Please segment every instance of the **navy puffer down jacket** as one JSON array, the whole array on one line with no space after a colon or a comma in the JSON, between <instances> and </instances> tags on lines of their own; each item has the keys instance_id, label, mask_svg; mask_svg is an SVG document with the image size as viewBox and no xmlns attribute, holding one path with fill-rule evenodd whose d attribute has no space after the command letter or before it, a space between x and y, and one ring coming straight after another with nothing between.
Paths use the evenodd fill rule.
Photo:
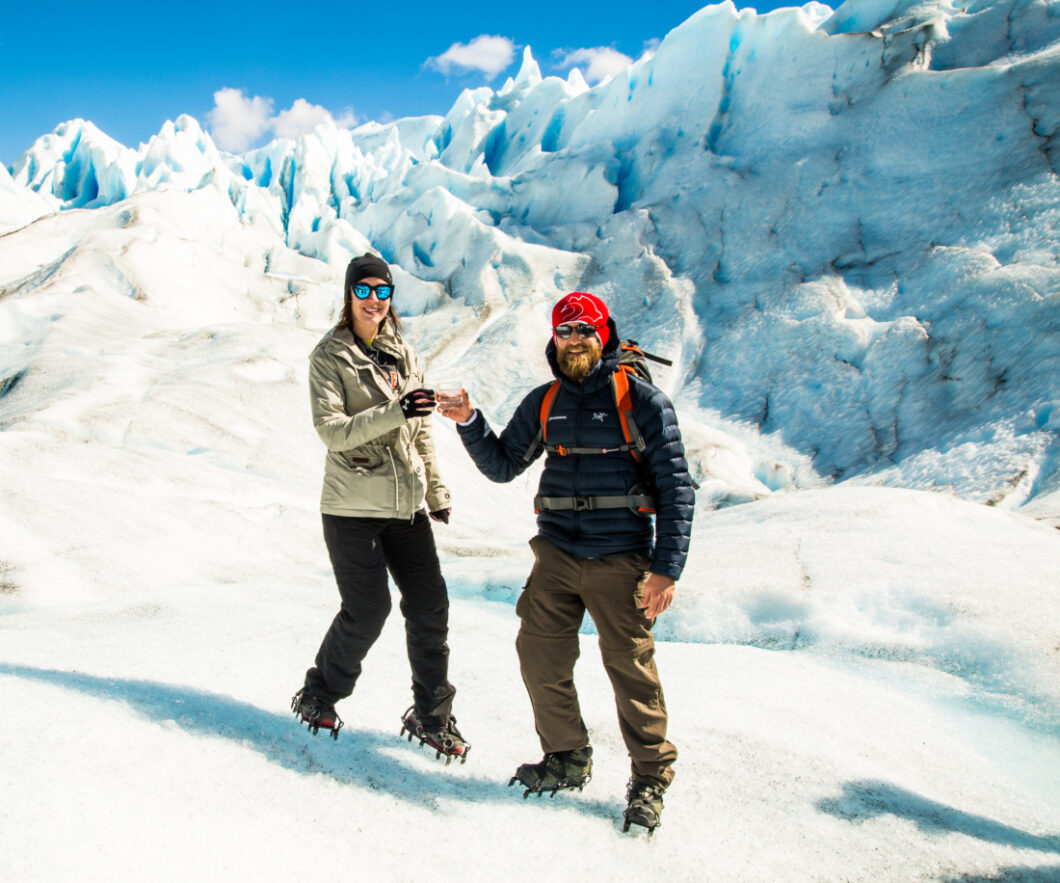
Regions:
<instances>
[{"instance_id":1,"label":"navy puffer down jacket","mask_svg":"<svg viewBox=\"0 0 1060 883\"><path fill-rule=\"evenodd\" d=\"M694 492L674 408L664 392L636 377L629 378L634 417L647 445L639 464L629 452L560 455L549 451L539 486L540 496L555 497L624 495L638 485L651 487L657 500L655 521L623 508L585 511L543 510L537 516L539 534L574 556L586 558L641 553L652 556L651 571L678 580L687 558L694 506ZM571 381L558 370L554 341L550 341L545 352L553 373L562 382L549 413L548 444L587 448L612 448L624 444L610 377L618 366L619 338L613 320L609 321L610 335L598 368L580 385ZM526 396L498 438L480 412L468 425L459 427L461 439L480 471L493 481L508 482L525 470L530 462L523 457L533 444L540 426L540 408L550 384L541 385Z\"/></svg>"}]
</instances>

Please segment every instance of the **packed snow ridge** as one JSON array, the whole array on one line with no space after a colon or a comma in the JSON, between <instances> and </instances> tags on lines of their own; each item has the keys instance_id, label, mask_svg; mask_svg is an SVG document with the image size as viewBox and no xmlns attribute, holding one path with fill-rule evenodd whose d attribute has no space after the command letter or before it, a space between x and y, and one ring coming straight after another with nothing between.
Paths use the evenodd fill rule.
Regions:
<instances>
[{"instance_id":1,"label":"packed snow ridge","mask_svg":"<svg viewBox=\"0 0 1060 883\"><path fill-rule=\"evenodd\" d=\"M447 114L339 130L332 125L237 156L220 152L195 120L183 115L134 151L84 121L65 122L0 173L4 225L13 241L46 223L56 245L0 290L26 297L55 277L100 230L78 208L98 218L111 244L106 259L116 286L130 296L151 299L125 250L174 201L192 199L211 218L195 236L217 235L217 252L242 228L255 244L233 254L256 273L253 293L308 327L330 321L336 275L351 255L372 247L399 267L400 306L434 356L475 373L509 371L510 383L485 404L503 408L540 380L508 366L520 323L543 324L548 303L568 289L589 289L609 300L623 333L677 362L660 380L689 417L690 446L708 480L720 433L749 457L749 481L720 493L718 499L740 499L834 480L953 490L964 497L1055 519L1060 511L1060 271L1058 264L1060 8L1055 0L850 0L835 11L816 3L761 15L726 4L705 7L667 35L654 54L593 89L579 76L543 77L528 47L517 76L500 89L465 90ZM5 392L31 369L44 330L25 318L4 325L0 378Z\"/></svg>"}]
</instances>

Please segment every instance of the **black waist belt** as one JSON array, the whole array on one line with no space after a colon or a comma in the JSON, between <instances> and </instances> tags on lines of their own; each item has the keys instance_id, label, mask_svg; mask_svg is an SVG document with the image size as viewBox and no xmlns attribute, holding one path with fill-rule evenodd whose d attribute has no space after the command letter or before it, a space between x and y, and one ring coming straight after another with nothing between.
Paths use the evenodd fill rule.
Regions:
<instances>
[{"instance_id":1,"label":"black waist belt","mask_svg":"<svg viewBox=\"0 0 1060 883\"><path fill-rule=\"evenodd\" d=\"M556 453L562 456L575 455L590 455L605 454L629 452L635 449L635 445L626 443L615 447L607 448L569 447L558 445L544 445L544 450L549 453Z\"/></svg>"},{"instance_id":2,"label":"black waist belt","mask_svg":"<svg viewBox=\"0 0 1060 883\"><path fill-rule=\"evenodd\" d=\"M591 511L601 509L611 509L628 508L634 511L655 512L655 498L642 494L625 494L627 495L552 497L538 496L534 498L535 511L548 510L560 510Z\"/></svg>"}]
</instances>

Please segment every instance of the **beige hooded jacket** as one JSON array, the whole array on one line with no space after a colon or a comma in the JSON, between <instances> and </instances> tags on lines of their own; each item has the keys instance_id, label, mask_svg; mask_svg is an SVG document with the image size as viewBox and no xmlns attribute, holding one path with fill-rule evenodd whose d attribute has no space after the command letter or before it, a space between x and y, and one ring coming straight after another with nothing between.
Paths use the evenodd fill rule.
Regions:
<instances>
[{"instance_id":1,"label":"beige hooded jacket","mask_svg":"<svg viewBox=\"0 0 1060 883\"><path fill-rule=\"evenodd\" d=\"M431 512L449 507L451 495L440 479L429 417L405 419L398 400L404 393L424 386L423 369L411 348L390 329L382 330L372 345L396 358L402 366L403 381L390 377L359 349L349 328L335 328L322 338L310 355L309 382L313 423L328 450L321 501L322 513L343 516L411 519L424 505Z\"/></svg>"}]
</instances>

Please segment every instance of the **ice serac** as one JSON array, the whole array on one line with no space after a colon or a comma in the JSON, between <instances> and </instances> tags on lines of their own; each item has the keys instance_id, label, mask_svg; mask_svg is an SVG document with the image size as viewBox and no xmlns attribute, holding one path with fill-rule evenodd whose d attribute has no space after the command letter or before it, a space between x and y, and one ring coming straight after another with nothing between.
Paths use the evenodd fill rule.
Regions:
<instances>
[{"instance_id":1,"label":"ice serac","mask_svg":"<svg viewBox=\"0 0 1060 883\"><path fill-rule=\"evenodd\" d=\"M32 148L17 159L10 172L14 181L37 192L54 197L65 208L76 208L107 204L121 200L131 193L130 177L134 177L135 154L104 134L90 122L78 119L59 125L54 132L39 139Z\"/></svg>"},{"instance_id":2,"label":"ice serac","mask_svg":"<svg viewBox=\"0 0 1060 883\"><path fill-rule=\"evenodd\" d=\"M236 156L221 153L193 120L183 116L136 150L121 147L84 121L68 122L33 145L11 168L12 185L62 208L99 208L147 191L218 189L245 224L272 231L278 245L335 268L370 245L399 267L406 284L405 312L431 321L469 323L474 333L437 334L434 356L488 372L511 356L513 323L544 315L544 303L570 287L588 288L608 299L623 330L678 362L660 381L697 420L747 428L761 452L782 449L810 457L819 477L952 489L974 500L1060 510L1060 242L1059 146L1060 6L1055 0L849 0L834 11L818 2L761 15L728 3L702 8L627 70L590 89L580 74L545 76L527 47L517 74L498 89L464 91L445 115L340 130L331 125ZM758 475L785 475L763 452ZM515 371L512 398L533 381Z\"/></svg>"}]
</instances>

